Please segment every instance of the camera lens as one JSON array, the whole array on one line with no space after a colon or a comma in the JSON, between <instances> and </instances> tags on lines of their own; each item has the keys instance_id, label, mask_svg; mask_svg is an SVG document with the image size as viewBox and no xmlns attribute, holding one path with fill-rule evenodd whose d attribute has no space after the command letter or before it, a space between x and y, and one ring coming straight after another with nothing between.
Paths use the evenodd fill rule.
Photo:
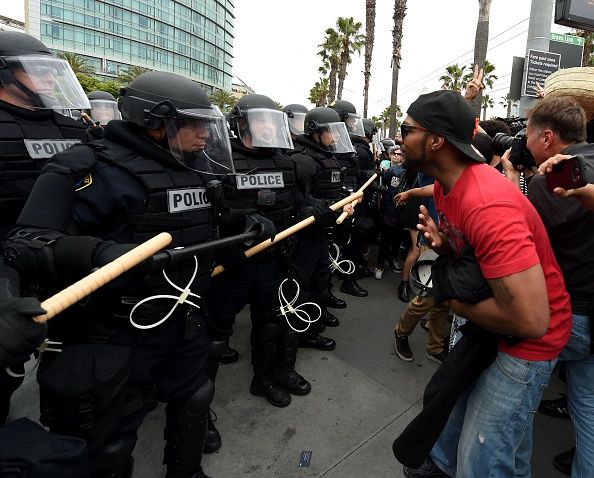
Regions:
<instances>
[{"instance_id":1,"label":"camera lens","mask_svg":"<svg viewBox=\"0 0 594 478\"><path fill-rule=\"evenodd\" d=\"M514 137L503 133L497 133L493 139L491 143L491 148L494 154L498 156L502 156L507 149L511 148L513 141Z\"/></svg>"}]
</instances>

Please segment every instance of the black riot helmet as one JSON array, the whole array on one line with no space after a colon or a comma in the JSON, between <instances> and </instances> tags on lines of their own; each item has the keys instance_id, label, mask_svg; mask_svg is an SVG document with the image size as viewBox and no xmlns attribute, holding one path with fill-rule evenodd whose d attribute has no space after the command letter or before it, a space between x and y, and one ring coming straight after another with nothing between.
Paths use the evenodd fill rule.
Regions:
<instances>
[{"instance_id":1,"label":"black riot helmet","mask_svg":"<svg viewBox=\"0 0 594 478\"><path fill-rule=\"evenodd\" d=\"M361 116L357 114L355 106L351 102L344 100L336 100L329 106L339 114L340 118L347 126L348 131L353 135L363 137L365 134Z\"/></svg>"},{"instance_id":2,"label":"black riot helmet","mask_svg":"<svg viewBox=\"0 0 594 478\"><path fill-rule=\"evenodd\" d=\"M19 107L36 110L41 109L52 109L57 110L65 114L69 114L67 110L78 110L91 108L87 98L75 75L67 61L55 58L44 44L30 35L21 32L7 31L0 31L0 89L5 100Z\"/></svg>"},{"instance_id":3,"label":"black riot helmet","mask_svg":"<svg viewBox=\"0 0 594 478\"><path fill-rule=\"evenodd\" d=\"M170 151L178 162L187 168L210 174L226 174L234 172L225 118L218 108L212 105L203 89L195 82L174 73L153 71L142 74L125 87L121 88L118 106L123 119L146 129L158 130L164 127Z\"/></svg>"},{"instance_id":4,"label":"black riot helmet","mask_svg":"<svg viewBox=\"0 0 594 478\"><path fill-rule=\"evenodd\" d=\"M240 98L231 110L229 119L231 128L246 147L294 149L286 114L277 109L277 104L269 97L259 94L251 94Z\"/></svg>"},{"instance_id":5,"label":"black riot helmet","mask_svg":"<svg viewBox=\"0 0 594 478\"><path fill-rule=\"evenodd\" d=\"M340 119L338 113L332 109L327 107L316 107L309 111L305 116L304 132L324 148L334 153L345 153L354 151L346 126Z\"/></svg>"},{"instance_id":6,"label":"black riot helmet","mask_svg":"<svg viewBox=\"0 0 594 478\"><path fill-rule=\"evenodd\" d=\"M394 140L390 138L385 138L381 140L381 143L385 151L388 151L395 146L396 146L396 144Z\"/></svg>"},{"instance_id":7,"label":"black riot helmet","mask_svg":"<svg viewBox=\"0 0 594 478\"><path fill-rule=\"evenodd\" d=\"M90 117L96 122L103 125L114 119L121 119L121 115L118 109L117 99L111 93L104 91L94 91L87 94L87 96L91 104Z\"/></svg>"},{"instance_id":8,"label":"black riot helmet","mask_svg":"<svg viewBox=\"0 0 594 478\"><path fill-rule=\"evenodd\" d=\"M371 141L374 135L378 132L378 128L372 120L367 118L363 118L362 120L365 136Z\"/></svg>"},{"instance_id":9,"label":"black riot helmet","mask_svg":"<svg viewBox=\"0 0 594 478\"><path fill-rule=\"evenodd\" d=\"M288 118L289 127L292 134L296 136L304 133L304 124L305 116L308 110L305 106L298 104L291 104L284 107L283 110L286 114Z\"/></svg>"}]
</instances>

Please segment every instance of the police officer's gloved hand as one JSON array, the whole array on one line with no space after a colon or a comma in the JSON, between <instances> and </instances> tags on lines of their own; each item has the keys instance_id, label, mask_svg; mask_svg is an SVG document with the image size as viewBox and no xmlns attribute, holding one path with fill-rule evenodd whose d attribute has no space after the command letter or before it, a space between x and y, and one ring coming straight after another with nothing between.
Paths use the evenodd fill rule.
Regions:
<instances>
[{"instance_id":1,"label":"police officer's gloved hand","mask_svg":"<svg viewBox=\"0 0 594 478\"><path fill-rule=\"evenodd\" d=\"M136 247L137 247L137 244L130 244L126 243L122 244L108 240L100 243L94 248L92 259L92 267L99 268L111 262ZM126 276L135 277L133 278L143 277L155 266L151 256L139 264L125 274Z\"/></svg>"},{"instance_id":2,"label":"police officer's gloved hand","mask_svg":"<svg viewBox=\"0 0 594 478\"><path fill-rule=\"evenodd\" d=\"M46 163L41 172L42 174L49 173L56 173L72 177L76 181L83 179L92 169L96 162L95 150L85 144L75 144L65 151L55 155Z\"/></svg>"},{"instance_id":3,"label":"police officer's gloved hand","mask_svg":"<svg viewBox=\"0 0 594 478\"><path fill-rule=\"evenodd\" d=\"M333 211L326 202L322 201L316 201L312 207L313 215L316 221L316 224L320 227L329 227L335 224L338 214Z\"/></svg>"},{"instance_id":4,"label":"police officer's gloved hand","mask_svg":"<svg viewBox=\"0 0 594 478\"><path fill-rule=\"evenodd\" d=\"M253 213L246 215L244 232L256 231L260 234L253 240L246 242L246 246L250 247L252 245L256 242L261 242L267 239L272 239L273 241L276 234L276 229L274 223L267 218L257 213Z\"/></svg>"},{"instance_id":5,"label":"police officer's gloved hand","mask_svg":"<svg viewBox=\"0 0 594 478\"><path fill-rule=\"evenodd\" d=\"M433 294L436 304L449 299L456 299L464 303L475 304L494 296L489 285L483 276L480 267L473 250L468 244L462 250L459 256L455 258L443 256L438 257L432 266L432 274Z\"/></svg>"},{"instance_id":6,"label":"police officer's gloved hand","mask_svg":"<svg viewBox=\"0 0 594 478\"><path fill-rule=\"evenodd\" d=\"M240 268L244 265L247 260L247 258L242 250L237 248L232 249L228 249L222 250L220 254L217 254L220 263L226 271L232 271Z\"/></svg>"},{"instance_id":7,"label":"police officer's gloved hand","mask_svg":"<svg viewBox=\"0 0 594 478\"><path fill-rule=\"evenodd\" d=\"M39 315L43 315L47 312L40 307L39 301L33 297L19 298L5 296L0 299L0 364L1 368L26 361L45 338L47 333L47 327L45 323L41 324L36 322L32 318Z\"/></svg>"},{"instance_id":8,"label":"police officer's gloved hand","mask_svg":"<svg viewBox=\"0 0 594 478\"><path fill-rule=\"evenodd\" d=\"M95 140L100 140L104 138L105 136L105 131L103 127L98 124L94 125L96 126L92 126L87 129L87 133Z\"/></svg>"}]
</instances>

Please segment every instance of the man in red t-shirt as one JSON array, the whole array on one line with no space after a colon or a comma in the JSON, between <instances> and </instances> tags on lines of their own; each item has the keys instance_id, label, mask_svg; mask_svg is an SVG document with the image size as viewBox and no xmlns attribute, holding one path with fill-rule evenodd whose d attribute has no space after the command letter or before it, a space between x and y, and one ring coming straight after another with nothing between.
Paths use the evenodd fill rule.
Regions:
<instances>
[{"instance_id":1,"label":"man in red t-shirt","mask_svg":"<svg viewBox=\"0 0 594 478\"><path fill-rule=\"evenodd\" d=\"M410 107L402 126L403 147L406 167L424 172L436 178L434 196L439 215L439 228L422 206L419 229L436 252L457 256L466 245L473 249L481 271L494 296L475 304L464 303L452 298L451 308L458 315L485 329L501 335L524 339L514 345L501 339L497 358L460 397L426 463L418 469L405 468L405 475L411 477L433 477L530 476L530 457L532 445L532 419L557 358L568 339L571 328L571 309L563 278L554 256L543 224L537 212L519 190L496 171L485 164L482 156L471 144L476 125L474 113L459 93L451 91L439 91L420 96Z\"/></svg>"}]
</instances>

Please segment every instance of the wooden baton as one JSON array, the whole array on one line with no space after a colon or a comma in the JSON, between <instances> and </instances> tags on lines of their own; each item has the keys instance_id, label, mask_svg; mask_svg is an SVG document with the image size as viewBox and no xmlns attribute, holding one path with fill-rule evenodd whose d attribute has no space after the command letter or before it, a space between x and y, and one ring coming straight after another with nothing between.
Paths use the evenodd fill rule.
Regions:
<instances>
[{"instance_id":1,"label":"wooden baton","mask_svg":"<svg viewBox=\"0 0 594 478\"><path fill-rule=\"evenodd\" d=\"M374 181L377 176L377 173L374 173L358 190L358 192L362 192ZM337 218L336 223L340 225L345 220L348 215L349 214L345 211ZM358 198L357 200L352 202L351 204L353 208L354 208L359 202Z\"/></svg>"},{"instance_id":2,"label":"wooden baton","mask_svg":"<svg viewBox=\"0 0 594 478\"><path fill-rule=\"evenodd\" d=\"M41 303L41 307L48 312L44 315L35 317L35 321L41 323L45 322L74 304L93 292L145 260L171 243L173 237L168 233L163 232L148 240L66 288Z\"/></svg>"}]
</instances>

